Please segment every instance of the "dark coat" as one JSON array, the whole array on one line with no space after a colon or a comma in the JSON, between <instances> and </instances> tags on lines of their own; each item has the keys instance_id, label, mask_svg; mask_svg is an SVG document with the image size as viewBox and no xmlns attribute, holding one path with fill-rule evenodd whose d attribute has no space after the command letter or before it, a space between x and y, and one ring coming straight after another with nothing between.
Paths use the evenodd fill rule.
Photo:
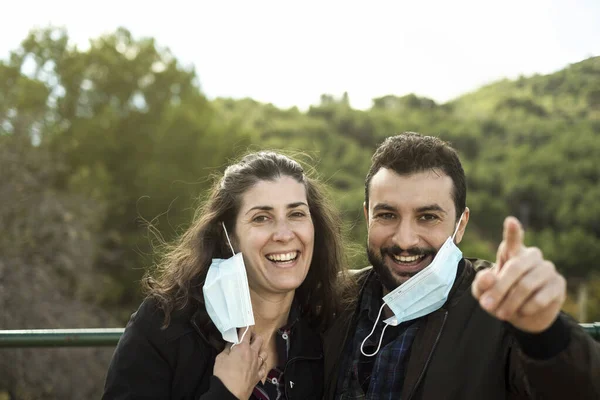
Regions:
<instances>
[{"instance_id":1,"label":"dark coat","mask_svg":"<svg viewBox=\"0 0 600 400\"><path fill-rule=\"evenodd\" d=\"M170 325L165 329L160 329L163 323L164 315L153 300L147 299L131 317L114 353L107 375L103 400L166 399L213 399L226 400L235 398L217 377L213 376L213 367L218 350L210 345L206 336L199 327L199 311L189 307L172 315ZM319 335L312 330L301 317L292 329L291 346L288 361L285 366L286 394L287 399L321 399L323 392L323 358L322 345Z\"/></svg>"},{"instance_id":2,"label":"dark coat","mask_svg":"<svg viewBox=\"0 0 600 400\"><path fill-rule=\"evenodd\" d=\"M600 399L600 343L596 343L576 322L562 314L549 330L539 335L527 334L516 330L509 324L496 319L485 312L471 294L471 284L478 269L491 267L491 263L481 260L465 259L446 303L442 308L424 317L423 327L419 330L411 348L402 395L402 400L429 399L459 399L463 400L540 398L545 399ZM324 336L326 399L334 399L344 344L351 339L356 325L356 309L349 309L342 313ZM360 298L361 287L373 269L369 267L355 274L360 290L354 297Z\"/></svg>"}]
</instances>

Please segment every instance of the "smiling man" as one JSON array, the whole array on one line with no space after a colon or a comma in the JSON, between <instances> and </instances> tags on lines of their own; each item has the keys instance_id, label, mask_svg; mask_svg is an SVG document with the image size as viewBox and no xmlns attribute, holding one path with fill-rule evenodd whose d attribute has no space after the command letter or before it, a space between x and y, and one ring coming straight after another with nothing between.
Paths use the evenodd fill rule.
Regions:
<instances>
[{"instance_id":1,"label":"smiling man","mask_svg":"<svg viewBox=\"0 0 600 400\"><path fill-rule=\"evenodd\" d=\"M592 340L573 320L560 312L566 296L566 283L552 263L544 259L541 250L524 246L522 225L512 216L504 222L504 238L498 250L496 263L464 257L459 247L470 217L466 202L466 184L465 175L456 151L448 144L436 138L409 132L388 138L375 152L366 180L364 211L368 229L367 254L372 265L354 274L356 283L348 297L356 300L338 315L336 322L324 336L326 399L413 399L600 398L600 345Z\"/></svg>"}]
</instances>

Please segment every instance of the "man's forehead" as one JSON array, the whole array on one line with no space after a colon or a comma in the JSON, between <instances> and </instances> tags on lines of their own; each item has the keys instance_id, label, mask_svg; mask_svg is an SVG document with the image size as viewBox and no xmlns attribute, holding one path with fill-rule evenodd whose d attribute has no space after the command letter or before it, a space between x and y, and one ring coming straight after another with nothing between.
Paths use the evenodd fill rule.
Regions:
<instances>
[{"instance_id":1,"label":"man's forehead","mask_svg":"<svg viewBox=\"0 0 600 400\"><path fill-rule=\"evenodd\" d=\"M453 180L441 170L429 170L400 175L392 170L385 168L381 168L373 177L371 181L369 193L369 205L371 209L378 203L383 203L395 207L405 207L417 209L430 204L437 204L444 208L453 207Z\"/></svg>"}]
</instances>

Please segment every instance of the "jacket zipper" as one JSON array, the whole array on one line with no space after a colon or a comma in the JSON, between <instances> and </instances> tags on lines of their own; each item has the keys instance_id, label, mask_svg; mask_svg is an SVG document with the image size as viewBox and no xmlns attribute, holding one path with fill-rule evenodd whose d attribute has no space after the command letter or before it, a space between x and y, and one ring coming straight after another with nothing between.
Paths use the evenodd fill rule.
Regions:
<instances>
[{"instance_id":1,"label":"jacket zipper","mask_svg":"<svg viewBox=\"0 0 600 400\"><path fill-rule=\"evenodd\" d=\"M288 360L284 368L283 375L285 378L288 366L292 363L301 360L318 360L323 358L322 354L321 356L317 357L296 356ZM288 385L286 384L284 389L285 393L286 399L290 400L291 399L290 395L288 391ZM290 380L286 378L286 382Z\"/></svg>"},{"instance_id":2,"label":"jacket zipper","mask_svg":"<svg viewBox=\"0 0 600 400\"><path fill-rule=\"evenodd\" d=\"M408 400L412 399L413 396L420 383L423 378L428 365L431 359L436 348L440 338L448 316L448 311L445 311L444 317L443 321L431 351L428 357L419 377L417 381L407 399Z\"/></svg>"}]
</instances>

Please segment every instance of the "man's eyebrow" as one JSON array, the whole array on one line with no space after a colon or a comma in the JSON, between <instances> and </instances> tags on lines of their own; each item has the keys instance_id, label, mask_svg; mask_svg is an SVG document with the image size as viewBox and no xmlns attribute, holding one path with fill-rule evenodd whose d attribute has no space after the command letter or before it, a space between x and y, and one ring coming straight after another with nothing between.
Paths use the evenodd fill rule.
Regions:
<instances>
[{"instance_id":1,"label":"man's eyebrow","mask_svg":"<svg viewBox=\"0 0 600 400\"><path fill-rule=\"evenodd\" d=\"M442 207L437 204L434 203L434 204L418 207L415 211L419 213L429 212L433 211L440 212L446 214L448 213L442 208Z\"/></svg>"},{"instance_id":2,"label":"man's eyebrow","mask_svg":"<svg viewBox=\"0 0 600 400\"><path fill-rule=\"evenodd\" d=\"M251 208L245 213L246 215L252 211L254 210L267 211L272 211L274 208L272 206L264 205L258 205L260 206L255 206ZM289 209L298 208L296 207L304 206L308 207L308 206L305 202L299 201L301 202L296 202L288 204L287 207Z\"/></svg>"},{"instance_id":3,"label":"man's eyebrow","mask_svg":"<svg viewBox=\"0 0 600 400\"><path fill-rule=\"evenodd\" d=\"M395 207L386 203L378 203L373 207L373 211L393 211L393 212L397 211Z\"/></svg>"}]
</instances>

